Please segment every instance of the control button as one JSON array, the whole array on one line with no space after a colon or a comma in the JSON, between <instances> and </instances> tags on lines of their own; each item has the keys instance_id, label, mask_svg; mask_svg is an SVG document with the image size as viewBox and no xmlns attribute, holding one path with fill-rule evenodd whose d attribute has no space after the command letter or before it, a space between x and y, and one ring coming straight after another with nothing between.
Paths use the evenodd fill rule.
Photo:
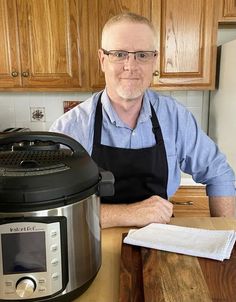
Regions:
<instances>
[{"instance_id":1,"label":"control button","mask_svg":"<svg viewBox=\"0 0 236 302\"><path fill-rule=\"evenodd\" d=\"M40 286L38 289L39 292L45 292L46 291L46 287L44 287Z\"/></svg>"},{"instance_id":2,"label":"control button","mask_svg":"<svg viewBox=\"0 0 236 302\"><path fill-rule=\"evenodd\" d=\"M52 279L55 281L59 279L59 274L57 273L53 273L52 275Z\"/></svg>"},{"instance_id":3,"label":"control button","mask_svg":"<svg viewBox=\"0 0 236 302\"><path fill-rule=\"evenodd\" d=\"M5 288L5 294L15 294L15 289L10 287L9 288Z\"/></svg>"},{"instance_id":4,"label":"control button","mask_svg":"<svg viewBox=\"0 0 236 302\"><path fill-rule=\"evenodd\" d=\"M51 235L52 238L55 238L57 236L58 232L56 230L52 230L50 235Z\"/></svg>"},{"instance_id":5,"label":"control button","mask_svg":"<svg viewBox=\"0 0 236 302\"><path fill-rule=\"evenodd\" d=\"M53 258L55 259L52 259L51 263L53 266L57 266L59 262L57 258Z\"/></svg>"},{"instance_id":6,"label":"control button","mask_svg":"<svg viewBox=\"0 0 236 302\"><path fill-rule=\"evenodd\" d=\"M27 277L19 279L16 285L16 293L17 293L19 297L23 298L27 298L31 296L34 292L36 288L36 284L34 280L30 278Z\"/></svg>"},{"instance_id":7,"label":"control button","mask_svg":"<svg viewBox=\"0 0 236 302\"><path fill-rule=\"evenodd\" d=\"M11 280L7 280L3 283L5 283L5 294L11 294L15 293L14 282Z\"/></svg>"},{"instance_id":8,"label":"control button","mask_svg":"<svg viewBox=\"0 0 236 302\"><path fill-rule=\"evenodd\" d=\"M9 280L6 280L5 282L5 286L8 287L13 287L13 281Z\"/></svg>"},{"instance_id":9,"label":"control button","mask_svg":"<svg viewBox=\"0 0 236 302\"><path fill-rule=\"evenodd\" d=\"M46 283L46 279L44 278L39 278L38 281L39 284L45 284Z\"/></svg>"},{"instance_id":10,"label":"control button","mask_svg":"<svg viewBox=\"0 0 236 302\"><path fill-rule=\"evenodd\" d=\"M56 244L52 245L51 246L51 251L53 252L57 252L58 250L58 245Z\"/></svg>"}]
</instances>

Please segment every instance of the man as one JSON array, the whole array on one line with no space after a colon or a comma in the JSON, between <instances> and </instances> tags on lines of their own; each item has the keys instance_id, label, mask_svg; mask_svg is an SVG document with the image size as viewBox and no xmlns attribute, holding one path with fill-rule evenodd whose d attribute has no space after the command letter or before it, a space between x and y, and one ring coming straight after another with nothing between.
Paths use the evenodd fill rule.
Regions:
<instances>
[{"instance_id":1,"label":"man","mask_svg":"<svg viewBox=\"0 0 236 302\"><path fill-rule=\"evenodd\" d=\"M234 173L217 147L197 125L195 120L191 113L170 97L162 96L148 89L154 72L157 55L155 40L155 31L151 23L143 17L130 13L126 13L111 18L104 27L102 34L102 47L98 52L102 70L105 74L106 86L105 90L95 95L57 120L49 130L64 133L78 140L91 155L100 167L112 171L115 177L115 196L103 200L101 207L101 219L102 227L125 226L143 226L153 222L168 223L172 214L172 204L167 200L178 188L180 181L180 170L192 175L194 180L207 185L207 192L209 196L210 208L212 216L234 216L235 208L235 180Z\"/></svg>"}]
</instances>

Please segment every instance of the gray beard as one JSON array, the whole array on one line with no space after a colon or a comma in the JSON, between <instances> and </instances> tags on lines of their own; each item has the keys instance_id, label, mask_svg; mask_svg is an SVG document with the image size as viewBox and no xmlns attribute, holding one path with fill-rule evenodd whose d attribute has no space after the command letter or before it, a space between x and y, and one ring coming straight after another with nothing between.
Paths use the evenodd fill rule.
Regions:
<instances>
[{"instance_id":1,"label":"gray beard","mask_svg":"<svg viewBox=\"0 0 236 302\"><path fill-rule=\"evenodd\" d=\"M117 87L116 90L117 94L122 98L127 100L131 100L136 99L143 95L144 91L144 90L140 88L138 90L138 88L134 90L130 90L124 89L121 87Z\"/></svg>"}]
</instances>

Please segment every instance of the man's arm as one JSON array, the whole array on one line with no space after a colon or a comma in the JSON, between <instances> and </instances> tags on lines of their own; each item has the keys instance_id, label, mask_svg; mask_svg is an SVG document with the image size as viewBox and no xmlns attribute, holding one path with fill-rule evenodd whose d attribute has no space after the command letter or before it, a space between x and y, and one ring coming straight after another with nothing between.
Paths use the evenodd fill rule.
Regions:
<instances>
[{"instance_id":1,"label":"man's arm","mask_svg":"<svg viewBox=\"0 0 236 302\"><path fill-rule=\"evenodd\" d=\"M172 215L173 209L173 205L168 201L158 196L155 195L143 201L130 204L101 204L101 222L102 228L107 228L111 227L124 226L126 227L131 226L142 227L148 224L153 223L168 223Z\"/></svg>"},{"instance_id":2,"label":"man's arm","mask_svg":"<svg viewBox=\"0 0 236 302\"><path fill-rule=\"evenodd\" d=\"M209 198L209 204L211 216L220 217L236 217L235 215L236 213L236 205L235 207L236 201L235 196L227 196L223 197L211 196Z\"/></svg>"}]
</instances>

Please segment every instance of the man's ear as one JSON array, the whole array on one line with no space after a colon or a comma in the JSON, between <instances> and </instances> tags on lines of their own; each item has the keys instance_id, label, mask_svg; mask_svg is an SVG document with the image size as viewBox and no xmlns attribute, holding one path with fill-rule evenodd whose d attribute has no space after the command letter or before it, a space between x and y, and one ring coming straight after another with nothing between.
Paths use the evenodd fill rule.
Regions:
<instances>
[{"instance_id":1,"label":"man's ear","mask_svg":"<svg viewBox=\"0 0 236 302\"><path fill-rule=\"evenodd\" d=\"M104 73L104 59L105 57L103 52L100 48L98 51L98 56L100 63L101 68Z\"/></svg>"}]
</instances>

